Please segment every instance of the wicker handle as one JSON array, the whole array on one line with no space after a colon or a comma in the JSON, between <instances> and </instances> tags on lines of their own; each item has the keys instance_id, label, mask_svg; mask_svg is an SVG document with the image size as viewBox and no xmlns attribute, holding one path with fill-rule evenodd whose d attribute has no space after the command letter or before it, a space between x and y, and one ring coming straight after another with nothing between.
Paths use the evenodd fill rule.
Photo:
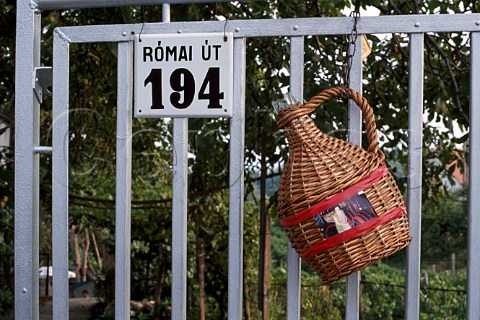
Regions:
<instances>
[{"instance_id":1,"label":"wicker handle","mask_svg":"<svg viewBox=\"0 0 480 320\"><path fill-rule=\"evenodd\" d=\"M378 136L376 130L376 125L374 117L373 110L366 99L361 94L350 88L343 91L349 99L353 100L356 103L363 113L365 118L365 125L369 146L367 150L372 153L378 153L379 149L378 140ZM310 113L323 103L335 97L339 97L343 90L339 87L324 90L315 96L310 99L303 107L311 110L307 111Z\"/></svg>"},{"instance_id":2,"label":"wicker handle","mask_svg":"<svg viewBox=\"0 0 480 320\"><path fill-rule=\"evenodd\" d=\"M337 87L324 90L313 97L309 101L303 105L298 105L291 108L288 108L283 112L278 115L277 123L280 128L284 127L294 119L310 113L323 103L335 97L339 97L342 91L341 87ZM369 144L368 151L375 154L383 155L378 146L378 136L376 130L376 124L374 118L373 111L367 100L362 95L350 88L351 89L343 90L347 97L352 100L357 104L364 114L367 137Z\"/></svg>"}]
</instances>

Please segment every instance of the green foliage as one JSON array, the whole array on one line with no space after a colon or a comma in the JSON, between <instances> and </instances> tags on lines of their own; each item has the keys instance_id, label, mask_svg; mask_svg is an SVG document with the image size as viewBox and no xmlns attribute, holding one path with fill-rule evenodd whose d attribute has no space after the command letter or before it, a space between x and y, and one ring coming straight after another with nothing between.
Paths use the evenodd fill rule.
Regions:
<instances>
[{"instance_id":1,"label":"green foliage","mask_svg":"<svg viewBox=\"0 0 480 320\"><path fill-rule=\"evenodd\" d=\"M422 256L428 259L450 259L450 254L455 253L459 259L466 259L467 247L468 209L465 194L465 190L460 190L455 192L451 192L440 205L430 201L425 202L423 207L422 236Z\"/></svg>"},{"instance_id":2,"label":"green foliage","mask_svg":"<svg viewBox=\"0 0 480 320\"><path fill-rule=\"evenodd\" d=\"M157 319L153 311L145 310L140 310L130 311L130 319L135 320L143 320L166 319L171 319L171 309L170 302L167 300L161 302L161 310L160 317ZM115 318L114 306L113 304L109 306L108 310L101 315L100 316L94 315L95 319L114 320Z\"/></svg>"},{"instance_id":3,"label":"green foliage","mask_svg":"<svg viewBox=\"0 0 480 320\"><path fill-rule=\"evenodd\" d=\"M9 149L5 148L0 150L0 258L0 315L3 315L13 308L13 296L14 274L13 265L14 267L14 248L13 244L14 232L14 212L12 208L13 204L13 183L14 179L13 172L13 163L11 160L12 156Z\"/></svg>"},{"instance_id":4,"label":"green foliage","mask_svg":"<svg viewBox=\"0 0 480 320\"><path fill-rule=\"evenodd\" d=\"M288 240L286 235L279 223L278 219L275 219L271 229L272 235L271 242L272 268L275 270L282 269L286 273L287 263L287 252Z\"/></svg>"},{"instance_id":5,"label":"green foliage","mask_svg":"<svg viewBox=\"0 0 480 320\"><path fill-rule=\"evenodd\" d=\"M467 274L466 269L463 269L458 272L456 277L452 279L449 270L436 273L434 272L429 272L429 287L425 286L422 286L421 291L421 315L420 319L437 319L441 318L456 319L466 319L466 282Z\"/></svg>"},{"instance_id":6,"label":"green foliage","mask_svg":"<svg viewBox=\"0 0 480 320\"><path fill-rule=\"evenodd\" d=\"M14 300L13 291L11 288L5 287L0 287L0 315L4 315L7 311L13 308Z\"/></svg>"},{"instance_id":7,"label":"green foliage","mask_svg":"<svg viewBox=\"0 0 480 320\"><path fill-rule=\"evenodd\" d=\"M383 318L388 319L402 319L404 314L405 306L404 273L402 269L393 268L383 263L377 263L372 267L367 269L362 276L362 300L361 308L364 313L365 319Z\"/></svg>"},{"instance_id":8,"label":"green foliage","mask_svg":"<svg viewBox=\"0 0 480 320\"><path fill-rule=\"evenodd\" d=\"M377 263L361 271L361 286L360 319L404 319L405 305L405 272L403 266L394 267L384 263ZM461 269L453 279L449 271L434 272L426 269L422 269L423 275L428 274L429 284L425 284L425 275L422 279L420 299L420 319L466 319L466 269ZM346 282L342 281L332 285L322 285L316 275L302 272L301 311L302 319L344 319ZM272 288L270 294L270 319L285 319L286 301L286 275L274 273ZM260 318L260 314L255 310L253 315L254 319ZM252 301L253 306L256 301Z\"/></svg>"},{"instance_id":9,"label":"green foliage","mask_svg":"<svg viewBox=\"0 0 480 320\"><path fill-rule=\"evenodd\" d=\"M319 281L317 276L309 272L302 272L302 288L301 293L302 297L301 302L301 315L307 319L313 319L317 318L325 319L340 320L344 318L344 312L345 306L344 297L345 285L341 283L328 286L324 285L319 285Z\"/></svg>"},{"instance_id":10,"label":"green foliage","mask_svg":"<svg viewBox=\"0 0 480 320\"><path fill-rule=\"evenodd\" d=\"M0 57L1 61L0 66L0 122L3 122L10 126L14 121L14 68L15 46L15 18L16 12L14 4L14 1L0 0L0 30L3 30L0 34Z\"/></svg>"}]
</instances>

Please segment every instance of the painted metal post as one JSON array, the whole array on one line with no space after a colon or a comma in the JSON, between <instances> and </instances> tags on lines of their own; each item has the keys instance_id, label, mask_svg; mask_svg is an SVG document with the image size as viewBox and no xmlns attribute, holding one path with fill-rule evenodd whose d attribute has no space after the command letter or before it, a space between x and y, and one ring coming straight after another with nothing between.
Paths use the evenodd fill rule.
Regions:
<instances>
[{"instance_id":1,"label":"painted metal post","mask_svg":"<svg viewBox=\"0 0 480 320\"><path fill-rule=\"evenodd\" d=\"M188 188L188 118L175 118L173 121L173 146L174 152L173 175L173 190L172 213L172 319L186 319L186 314L187 304L186 300L187 278L187 222ZM163 22L170 22L170 4L162 4L162 18Z\"/></svg>"},{"instance_id":2,"label":"painted metal post","mask_svg":"<svg viewBox=\"0 0 480 320\"><path fill-rule=\"evenodd\" d=\"M133 82L132 78L133 66L132 42L120 42L118 46L117 93L117 126L116 149L116 198L115 247L115 319L121 320L126 319L130 319L130 274L131 260L130 256L131 248L131 180L132 158L132 106L133 96L132 92Z\"/></svg>"},{"instance_id":3,"label":"painted metal post","mask_svg":"<svg viewBox=\"0 0 480 320\"><path fill-rule=\"evenodd\" d=\"M479 214L480 210L480 166L478 165L480 162L480 109L480 32L473 32L471 35L471 53L470 94L470 136L469 149L470 159L468 167L469 173L469 195L468 199L469 203L468 226L468 270L467 293L467 320L474 320L480 319L480 232L480 218Z\"/></svg>"},{"instance_id":4,"label":"painted metal post","mask_svg":"<svg viewBox=\"0 0 480 320\"><path fill-rule=\"evenodd\" d=\"M287 252L287 267L288 271L287 286L287 320L299 320L300 318L301 277L301 260L296 251L291 246L289 242ZM303 35L299 37L291 37L290 76L290 92L298 101L303 102L304 66L304 40Z\"/></svg>"},{"instance_id":5,"label":"painted metal post","mask_svg":"<svg viewBox=\"0 0 480 320\"><path fill-rule=\"evenodd\" d=\"M186 307L187 259L187 202L188 198L187 189L188 178L187 173L188 149L188 123L187 119L174 119L173 137L174 153L173 176L173 191L172 214L172 319L186 319Z\"/></svg>"},{"instance_id":6,"label":"painted metal post","mask_svg":"<svg viewBox=\"0 0 480 320\"><path fill-rule=\"evenodd\" d=\"M346 301L345 320L359 320L360 302L360 272L356 272L347 277L346 288ZM354 101L348 99L348 114L349 118L348 129L348 140L357 145L361 146L362 140L362 122L363 116L361 111ZM350 80L349 87L362 94L362 80L363 76L362 63L362 43L360 34L357 40L355 50L351 45L349 49L351 53L354 50L354 55L352 59L352 63L350 75Z\"/></svg>"},{"instance_id":7,"label":"painted metal post","mask_svg":"<svg viewBox=\"0 0 480 320\"><path fill-rule=\"evenodd\" d=\"M228 249L229 253L228 260L228 318L234 320L238 320L242 319L243 294L243 226L244 204L244 150L245 128L245 88L246 42L245 38L234 38L234 79L233 88L234 92L232 117L230 120L230 148L229 183L230 188L229 193L229 244Z\"/></svg>"},{"instance_id":8,"label":"painted metal post","mask_svg":"<svg viewBox=\"0 0 480 320\"><path fill-rule=\"evenodd\" d=\"M424 33L416 33L410 35L410 57L409 80L409 102L408 161L408 184L407 188L408 192L408 205L409 226L412 237L412 241L407 249L407 269L406 292L406 319L409 320L419 319L420 287L420 261L421 239L421 213L422 163L423 127L422 119L423 113L423 86L424 70L423 66L424 56Z\"/></svg>"},{"instance_id":9,"label":"painted metal post","mask_svg":"<svg viewBox=\"0 0 480 320\"><path fill-rule=\"evenodd\" d=\"M39 281L38 277L39 263L39 155L33 152L33 148L39 144L39 125L40 113L39 103L34 94L32 86L35 68L40 65L41 15L37 10L33 10L29 1L17 0L17 7L16 31L15 114L15 235L15 319L32 319L37 320L39 316Z\"/></svg>"},{"instance_id":10,"label":"painted metal post","mask_svg":"<svg viewBox=\"0 0 480 320\"><path fill-rule=\"evenodd\" d=\"M53 130L52 145L53 149L52 156L52 240L53 274L53 320L68 320L69 312L68 264L68 259L69 227L68 223L69 217L68 211L69 159L68 148L69 150L69 42L65 35L57 28L54 33L53 64Z\"/></svg>"}]
</instances>

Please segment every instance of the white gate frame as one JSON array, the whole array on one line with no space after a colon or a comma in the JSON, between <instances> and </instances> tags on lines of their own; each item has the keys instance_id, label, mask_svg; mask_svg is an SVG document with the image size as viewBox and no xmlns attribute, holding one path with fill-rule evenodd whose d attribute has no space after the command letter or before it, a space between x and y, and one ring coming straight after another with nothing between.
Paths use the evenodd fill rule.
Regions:
<instances>
[{"instance_id":1,"label":"white gate frame","mask_svg":"<svg viewBox=\"0 0 480 320\"><path fill-rule=\"evenodd\" d=\"M16 85L15 94L15 315L18 320L39 318L38 292L39 194L39 153L53 153L53 175L52 179L53 201L52 223L53 233L53 319L58 320L68 319L68 153L69 75L69 47L71 43L118 42L116 221L116 270L115 311L116 319L129 319L130 297L130 235L132 96L133 73L132 52L133 35L141 31L145 34L230 32L234 33L234 104L230 127L230 176L228 314L229 319L242 319L242 300L244 176L245 90L245 38L252 37L282 36L291 38L291 94L303 101L303 67L304 35L350 35L354 21L351 17L262 20L241 20L204 22L149 23L145 24L62 27L56 29L54 35L53 70L53 147L39 146L39 125L41 93L36 75L40 62L41 10L152 4L159 4L159 0L17 0ZM358 20L358 34L410 33L408 180L408 207L410 226L413 238L407 253L406 320L419 319L422 160L423 68L424 32L471 32L470 151L467 315L469 320L480 319L480 215L480 210L480 143L480 14L460 15L422 15L363 17ZM187 198L187 119L174 119L174 147L176 151L173 185L172 258L172 319L186 319L186 228ZM300 259L289 245L288 258L287 304L287 320L300 319ZM357 273L348 277L347 286L346 320L359 319L359 295L360 277ZM349 140L357 144L361 142L361 112L353 103L349 103ZM357 47L352 68L350 86L360 92L362 79L361 48ZM163 4L164 21L169 21L169 4ZM185 3L190 2L178 0L169 3Z\"/></svg>"}]
</instances>

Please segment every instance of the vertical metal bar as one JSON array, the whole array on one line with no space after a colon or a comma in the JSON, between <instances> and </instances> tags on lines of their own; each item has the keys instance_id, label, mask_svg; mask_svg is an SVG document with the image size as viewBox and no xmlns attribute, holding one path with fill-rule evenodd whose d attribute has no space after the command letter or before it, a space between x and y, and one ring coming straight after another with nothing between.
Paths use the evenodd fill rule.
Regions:
<instances>
[{"instance_id":1,"label":"vertical metal bar","mask_svg":"<svg viewBox=\"0 0 480 320\"><path fill-rule=\"evenodd\" d=\"M187 187L188 180L187 171L188 153L187 155L188 139L188 119L179 118L174 120L173 127L174 161L173 168L173 192L172 215L172 319L186 319L186 294L187 272L186 268L187 264Z\"/></svg>"},{"instance_id":2,"label":"vertical metal bar","mask_svg":"<svg viewBox=\"0 0 480 320\"><path fill-rule=\"evenodd\" d=\"M162 6L162 21L165 22L170 22L170 4L168 3L163 3Z\"/></svg>"},{"instance_id":3,"label":"vertical metal bar","mask_svg":"<svg viewBox=\"0 0 480 320\"><path fill-rule=\"evenodd\" d=\"M131 189L132 145L132 101L133 97L132 92L132 72L133 68L132 51L132 42L122 42L118 44L117 95L117 126L116 149L116 204L115 243L115 319L130 319L130 270L131 262L130 258L131 246Z\"/></svg>"},{"instance_id":4,"label":"vertical metal bar","mask_svg":"<svg viewBox=\"0 0 480 320\"><path fill-rule=\"evenodd\" d=\"M229 228L228 289L228 319L242 319L243 291L243 225L244 203L244 150L245 128L245 69L246 61L245 38L236 38L234 41L234 81L233 86L234 92L233 113L230 122L230 158L229 181L230 188L229 193Z\"/></svg>"},{"instance_id":5,"label":"vertical metal bar","mask_svg":"<svg viewBox=\"0 0 480 320\"><path fill-rule=\"evenodd\" d=\"M405 318L408 320L419 319L420 289L420 262L421 240L421 211L422 165L423 125L422 121L423 111L423 87L424 69L423 65L424 59L424 33L410 34L410 56L409 79L409 124L408 139L409 143L408 148L408 193L407 197L408 203L409 226L412 237L412 240L407 250L407 264L406 295L406 314Z\"/></svg>"},{"instance_id":6,"label":"vertical metal bar","mask_svg":"<svg viewBox=\"0 0 480 320\"><path fill-rule=\"evenodd\" d=\"M346 301L345 320L359 320L360 300L360 272L356 272L347 277L346 288ZM357 145L361 146L362 134L362 113L358 106L352 100L348 100L348 105L349 127L348 136L349 141ZM350 74L350 78L349 87L360 93L362 92L362 77L363 79L361 52L362 52L362 42L360 36L356 42ZM353 51L353 46L350 46L349 51Z\"/></svg>"},{"instance_id":7,"label":"vertical metal bar","mask_svg":"<svg viewBox=\"0 0 480 320\"><path fill-rule=\"evenodd\" d=\"M287 264L288 273L287 282L287 320L300 320L301 272L301 259L293 248L288 243L287 256L288 257ZM304 39L302 35L301 37L291 37L290 76L290 93L299 101L303 101L304 64Z\"/></svg>"},{"instance_id":8,"label":"vertical metal bar","mask_svg":"<svg viewBox=\"0 0 480 320\"><path fill-rule=\"evenodd\" d=\"M173 191L172 214L172 319L186 319L186 312L187 306L186 297L187 275L187 208L188 186L188 118L175 118L173 121L173 143L174 153L173 176ZM163 22L170 22L170 4L162 4L162 14Z\"/></svg>"},{"instance_id":9,"label":"vertical metal bar","mask_svg":"<svg viewBox=\"0 0 480 320\"><path fill-rule=\"evenodd\" d=\"M54 33L53 64L53 129L52 146L53 150L52 155L52 194L54 195L52 201L52 223L53 291L53 320L60 320L68 319L69 313L68 266L68 246L69 240L68 233L69 229L68 220L68 162L69 156L68 152L69 146L69 43L65 37L57 29Z\"/></svg>"},{"instance_id":10,"label":"vertical metal bar","mask_svg":"<svg viewBox=\"0 0 480 320\"><path fill-rule=\"evenodd\" d=\"M478 165L480 162L480 104L480 32L473 32L471 35L471 62L470 85L470 138L469 147L470 159L468 168L469 172L469 193L468 250L468 269L467 292L467 319L471 320L480 319L480 232L480 217L478 213L480 212L480 200L478 196L480 193L480 166Z\"/></svg>"},{"instance_id":11,"label":"vertical metal bar","mask_svg":"<svg viewBox=\"0 0 480 320\"><path fill-rule=\"evenodd\" d=\"M39 319L39 282L38 277L39 261L39 155L33 153L33 146L39 145L39 103L34 94L32 86L34 70L40 63L41 14L30 7L29 1L18 1L17 5L16 34L16 60L15 111L15 230L15 319Z\"/></svg>"}]
</instances>

